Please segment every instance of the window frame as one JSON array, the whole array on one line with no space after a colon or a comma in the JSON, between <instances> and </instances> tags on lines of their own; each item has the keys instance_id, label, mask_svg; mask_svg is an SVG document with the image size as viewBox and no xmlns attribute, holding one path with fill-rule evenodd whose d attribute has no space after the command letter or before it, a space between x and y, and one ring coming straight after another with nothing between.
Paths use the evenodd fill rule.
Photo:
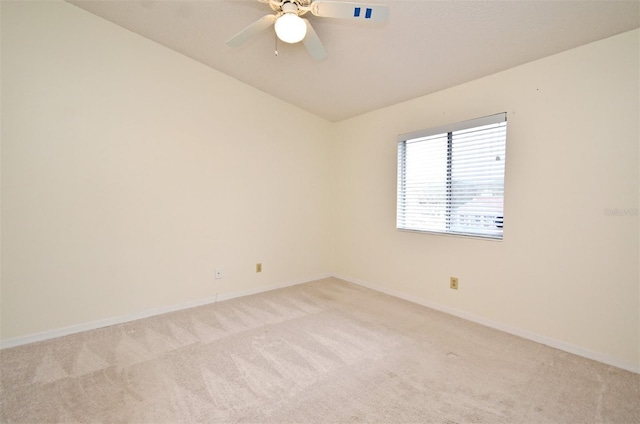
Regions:
<instances>
[{"instance_id":1,"label":"window frame","mask_svg":"<svg viewBox=\"0 0 640 424\"><path fill-rule=\"evenodd\" d=\"M397 140L397 175L396 216L396 229L400 231L478 239L490 241L502 241L504 237L504 192L506 176L506 152L507 130L507 112L501 113L431 128L398 135ZM452 169L454 160L453 155L454 132L465 130L504 123L504 161L505 165L502 176L502 187L503 191L502 202L502 216L496 216L496 226L499 230L497 234L471 233L451 230L452 213L455 196L452 196L453 190ZM406 177L406 165L401 165L401 157L406 164L406 145L409 141L434 136L447 136L447 162L446 167L447 173L445 182L446 196L445 214L446 230L410 228L406 225L400 226L401 216L400 212L401 206L407 204Z\"/></svg>"}]
</instances>

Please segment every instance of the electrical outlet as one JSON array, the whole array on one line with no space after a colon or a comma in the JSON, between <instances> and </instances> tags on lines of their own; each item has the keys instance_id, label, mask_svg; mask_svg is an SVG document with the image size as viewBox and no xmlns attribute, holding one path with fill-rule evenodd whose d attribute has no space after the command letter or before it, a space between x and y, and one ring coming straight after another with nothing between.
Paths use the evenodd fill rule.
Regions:
<instances>
[{"instance_id":1,"label":"electrical outlet","mask_svg":"<svg viewBox=\"0 0 640 424\"><path fill-rule=\"evenodd\" d=\"M450 288L456 290L458 290L458 278L456 277L450 277Z\"/></svg>"},{"instance_id":2,"label":"electrical outlet","mask_svg":"<svg viewBox=\"0 0 640 424\"><path fill-rule=\"evenodd\" d=\"M257 263L256 266L256 273L258 273L262 272L262 265L261 263Z\"/></svg>"},{"instance_id":3,"label":"electrical outlet","mask_svg":"<svg viewBox=\"0 0 640 424\"><path fill-rule=\"evenodd\" d=\"M221 269L216 269L215 272L215 279L222 279L223 270Z\"/></svg>"}]
</instances>

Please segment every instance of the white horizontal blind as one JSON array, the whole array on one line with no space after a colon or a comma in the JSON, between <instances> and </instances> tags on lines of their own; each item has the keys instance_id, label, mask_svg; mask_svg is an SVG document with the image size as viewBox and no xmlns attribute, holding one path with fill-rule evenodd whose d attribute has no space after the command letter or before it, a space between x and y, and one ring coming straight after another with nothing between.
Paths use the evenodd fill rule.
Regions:
<instances>
[{"instance_id":1,"label":"white horizontal blind","mask_svg":"<svg viewBox=\"0 0 640 424\"><path fill-rule=\"evenodd\" d=\"M397 228L401 229L475 236L501 239L503 230L504 181L506 141L506 113L398 137L398 177Z\"/></svg>"}]
</instances>

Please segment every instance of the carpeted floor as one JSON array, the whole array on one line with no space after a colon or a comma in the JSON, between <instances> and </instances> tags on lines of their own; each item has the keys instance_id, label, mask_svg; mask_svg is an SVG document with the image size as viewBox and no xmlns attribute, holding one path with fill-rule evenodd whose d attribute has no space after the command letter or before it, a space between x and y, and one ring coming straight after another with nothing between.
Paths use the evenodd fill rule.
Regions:
<instances>
[{"instance_id":1,"label":"carpeted floor","mask_svg":"<svg viewBox=\"0 0 640 424\"><path fill-rule=\"evenodd\" d=\"M196 423L598 423L640 423L640 375L578 357L335 279L327 279L256 295L232 300L57 339L0 351L1 402L0 423Z\"/></svg>"}]
</instances>

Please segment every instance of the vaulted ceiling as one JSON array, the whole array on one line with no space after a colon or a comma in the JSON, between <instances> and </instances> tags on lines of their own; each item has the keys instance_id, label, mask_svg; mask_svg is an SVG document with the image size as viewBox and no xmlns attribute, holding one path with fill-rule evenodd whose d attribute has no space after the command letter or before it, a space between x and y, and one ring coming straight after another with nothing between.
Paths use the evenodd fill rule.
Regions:
<instances>
[{"instance_id":1,"label":"vaulted ceiling","mask_svg":"<svg viewBox=\"0 0 640 424\"><path fill-rule=\"evenodd\" d=\"M321 61L314 61L301 44L277 43L278 56L274 54L277 45L273 29L266 30L238 49L225 45L226 40L253 22L272 11L269 5L255 0L143 0L68 0L73 4L283 100L332 121L343 120L369 111L428 94L585 44L640 27L640 1L583 0L439 1L402 0L366 1L375 4L387 4L390 12L389 21L381 24L306 15L326 48L329 57Z\"/></svg>"}]
</instances>

